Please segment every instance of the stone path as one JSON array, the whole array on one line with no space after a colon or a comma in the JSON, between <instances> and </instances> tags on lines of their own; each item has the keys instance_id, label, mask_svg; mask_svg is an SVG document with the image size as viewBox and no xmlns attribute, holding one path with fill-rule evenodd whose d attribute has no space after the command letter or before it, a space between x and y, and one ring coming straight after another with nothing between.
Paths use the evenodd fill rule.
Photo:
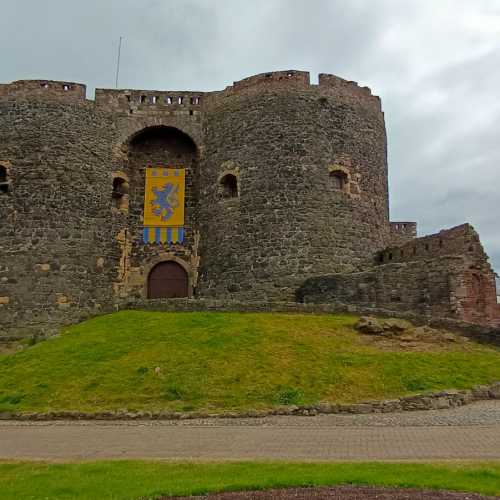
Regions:
<instances>
[{"instance_id":1,"label":"stone path","mask_svg":"<svg viewBox=\"0 0 500 500\"><path fill-rule=\"evenodd\" d=\"M388 414L356 415L324 415L313 417L270 417L255 419L188 420L184 421L72 422L0 422L0 459L37 459L58 460L127 458L222 460L255 459L322 460L395 460L500 459L500 401L487 401L449 410Z\"/></svg>"}]
</instances>

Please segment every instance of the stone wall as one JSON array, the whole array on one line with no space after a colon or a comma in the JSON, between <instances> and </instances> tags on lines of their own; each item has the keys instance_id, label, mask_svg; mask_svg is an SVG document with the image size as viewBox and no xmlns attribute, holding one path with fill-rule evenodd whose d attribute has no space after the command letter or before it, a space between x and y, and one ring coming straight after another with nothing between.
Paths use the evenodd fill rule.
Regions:
<instances>
[{"instance_id":1,"label":"stone wall","mask_svg":"<svg viewBox=\"0 0 500 500\"><path fill-rule=\"evenodd\" d=\"M27 100L31 101L35 99L38 101L53 102L77 103L85 101L86 95L86 86L78 83L47 80L21 80L8 84L0 85L0 99L5 100L9 100L13 102Z\"/></svg>"},{"instance_id":2,"label":"stone wall","mask_svg":"<svg viewBox=\"0 0 500 500\"><path fill-rule=\"evenodd\" d=\"M430 235L411 240L399 246L389 247L379 254L378 263L398 263L420 261L428 261L437 257L448 256L465 256L467 264L461 272L460 278L455 284L454 294L458 304L458 313L461 318L469 322L496 324L500 323L500 316L496 296L496 289L495 274L490 265L486 254L477 233L470 224L465 224Z\"/></svg>"},{"instance_id":3,"label":"stone wall","mask_svg":"<svg viewBox=\"0 0 500 500\"><path fill-rule=\"evenodd\" d=\"M474 260L480 262L486 262L488 258L480 242L479 236L472 226L466 223L446 230L443 230L438 233L410 239L401 244L394 244L383 250L380 254L378 261L382 263L406 262L418 260L425 260L439 256L452 255L467 255Z\"/></svg>"},{"instance_id":4,"label":"stone wall","mask_svg":"<svg viewBox=\"0 0 500 500\"><path fill-rule=\"evenodd\" d=\"M419 261L381 265L366 271L347 274L335 274L306 280L297 293L298 300L307 303L320 303L337 302L347 304L355 304L369 308L379 308L399 312L410 312L429 317L446 317L459 318L457 299L454 294L466 265L463 257L453 256Z\"/></svg>"},{"instance_id":5,"label":"stone wall","mask_svg":"<svg viewBox=\"0 0 500 500\"><path fill-rule=\"evenodd\" d=\"M147 273L154 264L166 258L175 256L190 264L193 270L197 270L197 264L194 260L197 249L198 229L197 225L199 190L199 161L196 146L190 137L174 128L162 127L152 127L135 137L127 145L127 159L122 167L130 182L129 206L128 211L122 214L124 241L123 245L124 253L123 272L116 284L116 291L121 298L128 297L143 298L146 292ZM146 169L151 166L181 168L185 168L185 209L184 242L168 245L149 244L145 245L142 238Z\"/></svg>"},{"instance_id":6,"label":"stone wall","mask_svg":"<svg viewBox=\"0 0 500 500\"><path fill-rule=\"evenodd\" d=\"M389 223L385 124L379 97L373 96L368 88L332 75L320 74L318 85L310 85L309 73L292 70L254 75L217 92L97 89L94 102L86 100L85 85L69 82L24 80L0 86L0 167L8 174L8 184L0 185L0 338L55 331L60 325L144 300L148 274L156 262L172 259L183 263L194 295L225 300L294 301L296 289L307 279L326 275L345 276L345 297L353 295L353 304L379 304L397 309L452 314L474 322L499 313L490 301L493 274L475 234L466 227L433 237L415 239L416 223ZM186 167L186 238L182 245L142 245L143 203L146 167L161 166ZM124 178L128 187L126 202L119 206L113 195L113 181ZM236 179L236 187L229 197L222 183L228 174ZM425 305L417 289L421 286L431 294ZM374 299L368 291L374 279L379 283ZM306 287L308 297L320 300L316 290ZM449 276L458 277L450 286Z\"/></svg>"},{"instance_id":7,"label":"stone wall","mask_svg":"<svg viewBox=\"0 0 500 500\"><path fill-rule=\"evenodd\" d=\"M414 240L417 236L417 222L390 222L390 246L400 246L404 244Z\"/></svg>"},{"instance_id":8,"label":"stone wall","mask_svg":"<svg viewBox=\"0 0 500 500\"><path fill-rule=\"evenodd\" d=\"M359 305L363 307L378 308L396 312L411 312L428 317L448 317L472 323L495 326L500 325L499 309L496 299L495 277L478 237L472 226L466 224L437 234L415 239L399 247L390 247L379 254L379 265L359 273L329 275L306 280L297 293L298 300L305 302L323 303L334 302Z\"/></svg>"}]
</instances>

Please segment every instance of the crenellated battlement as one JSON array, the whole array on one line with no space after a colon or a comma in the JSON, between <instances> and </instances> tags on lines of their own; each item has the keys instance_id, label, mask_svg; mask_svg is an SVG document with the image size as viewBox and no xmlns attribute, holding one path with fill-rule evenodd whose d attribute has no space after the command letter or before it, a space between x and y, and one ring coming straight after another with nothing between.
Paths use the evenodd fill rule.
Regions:
<instances>
[{"instance_id":1,"label":"crenellated battlement","mask_svg":"<svg viewBox=\"0 0 500 500\"><path fill-rule=\"evenodd\" d=\"M417 234L417 222L397 221L399 222L390 222L390 228L391 246L400 246L416 238Z\"/></svg>"},{"instance_id":2,"label":"crenellated battlement","mask_svg":"<svg viewBox=\"0 0 500 500\"><path fill-rule=\"evenodd\" d=\"M168 91L124 89L96 89L95 94L95 102L96 106L114 110L141 110L146 111L156 109L199 109L206 93L199 91Z\"/></svg>"},{"instance_id":3,"label":"crenellated battlement","mask_svg":"<svg viewBox=\"0 0 500 500\"><path fill-rule=\"evenodd\" d=\"M360 87L357 82L353 81L346 80L335 75L331 74L327 74L321 73L319 76L319 87L324 88L343 89L353 93L356 93L363 97L373 97L370 88L366 86L364 87Z\"/></svg>"},{"instance_id":4,"label":"crenellated battlement","mask_svg":"<svg viewBox=\"0 0 500 500\"><path fill-rule=\"evenodd\" d=\"M473 258L486 262L487 257L481 244L477 233L471 225L466 223L447 230L443 230L438 233L425 236L413 239L401 245L394 245L382 251L379 257L379 263L384 264L388 263L407 262L418 260L424 260L443 256L454 255L467 255ZM401 226L404 223L397 223Z\"/></svg>"},{"instance_id":5,"label":"crenellated battlement","mask_svg":"<svg viewBox=\"0 0 500 500\"><path fill-rule=\"evenodd\" d=\"M310 72L287 70L259 74L234 82L232 86L226 87L223 91L208 93L209 96L219 97L253 95L268 91L279 91L316 92L320 98L332 98L339 101L359 105L377 112L381 112L381 102L379 97L373 95L368 87L360 87L357 82L346 80L331 74L319 74L319 84L310 84Z\"/></svg>"},{"instance_id":6,"label":"crenellated battlement","mask_svg":"<svg viewBox=\"0 0 500 500\"><path fill-rule=\"evenodd\" d=\"M235 82L221 91L206 92L196 91L141 90L131 89L95 89L95 105L100 108L131 113L138 111L146 112L155 110L178 109L201 109L201 105L205 98L216 98L222 96L232 96L258 93L269 89L276 90L317 91L320 96L337 98L342 101L360 103L377 111L381 110L380 99L372 94L368 87L360 87L356 82L343 79L334 75L323 73L319 75L319 84L311 84L309 71L287 70L257 74ZM36 100L72 103L86 101L86 86L80 83L48 80L20 80L11 83L0 85L0 100Z\"/></svg>"},{"instance_id":7,"label":"crenellated battlement","mask_svg":"<svg viewBox=\"0 0 500 500\"><path fill-rule=\"evenodd\" d=\"M381 102L379 97L372 94L371 89L365 86L363 87L359 86L357 82L346 80L331 74L323 74L319 74L319 87L321 91L346 100L366 103L377 111L381 111Z\"/></svg>"},{"instance_id":8,"label":"crenellated battlement","mask_svg":"<svg viewBox=\"0 0 500 500\"><path fill-rule=\"evenodd\" d=\"M284 86L290 88L306 88L310 86L310 76L309 72L293 70L288 70L286 71L280 71L263 73L251 76L241 80L234 82L232 87L227 87L226 90L231 89L237 91L251 87L260 86L269 87Z\"/></svg>"},{"instance_id":9,"label":"crenellated battlement","mask_svg":"<svg viewBox=\"0 0 500 500\"><path fill-rule=\"evenodd\" d=\"M31 99L38 100L54 101L73 102L83 102L86 98L86 85L74 82L45 80L20 80L7 84L0 85L0 99L7 100L27 100Z\"/></svg>"}]
</instances>

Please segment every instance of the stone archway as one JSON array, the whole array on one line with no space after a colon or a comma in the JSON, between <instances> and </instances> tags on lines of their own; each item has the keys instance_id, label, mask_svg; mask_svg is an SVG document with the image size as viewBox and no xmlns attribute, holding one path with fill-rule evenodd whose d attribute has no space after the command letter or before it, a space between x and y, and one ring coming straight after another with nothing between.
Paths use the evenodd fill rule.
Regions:
<instances>
[{"instance_id":1,"label":"stone archway","mask_svg":"<svg viewBox=\"0 0 500 500\"><path fill-rule=\"evenodd\" d=\"M148 275L147 288L148 299L189 297L189 278L187 273L183 266L172 260L160 262L153 267Z\"/></svg>"}]
</instances>

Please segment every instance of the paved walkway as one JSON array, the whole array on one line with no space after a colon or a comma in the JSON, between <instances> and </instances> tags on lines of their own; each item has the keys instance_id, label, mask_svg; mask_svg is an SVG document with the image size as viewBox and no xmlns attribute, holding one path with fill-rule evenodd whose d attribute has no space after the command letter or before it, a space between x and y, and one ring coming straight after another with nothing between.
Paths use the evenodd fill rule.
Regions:
<instances>
[{"instance_id":1,"label":"paved walkway","mask_svg":"<svg viewBox=\"0 0 500 500\"><path fill-rule=\"evenodd\" d=\"M320 460L395 460L500 459L500 401L490 401L467 406L460 409L383 415L326 415L315 417L273 417L258 419L126 422L0 422L0 459L32 459L65 460L127 458L222 460L255 459Z\"/></svg>"}]
</instances>

